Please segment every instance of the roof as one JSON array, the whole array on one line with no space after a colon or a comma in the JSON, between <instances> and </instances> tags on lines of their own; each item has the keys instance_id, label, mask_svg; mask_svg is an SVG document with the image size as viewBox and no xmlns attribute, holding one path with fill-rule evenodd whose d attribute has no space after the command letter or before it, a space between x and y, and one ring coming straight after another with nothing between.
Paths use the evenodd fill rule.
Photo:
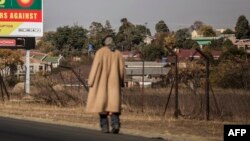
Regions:
<instances>
[{"instance_id":1,"label":"roof","mask_svg":"<svg viewBox=\"0 0 250 141\"><path fill-rule=\"evenodd\" d=\"M30 52L30 56L43 56L47 55L47 54L35 51L31 50ZM21 50L21 54L24 55L26 54L26 51L25 50Z\"/></svg>"},{"instance_id":2,"label":"roof","mask_svg":"<svg viewBox=\"0 0 250 141\"><path fill-rule=\"evenodd\" d=\"M211 41L198 41L196 42L200 45L207 45L211 44Z\"/></svg>"},{"instance_id":3,"label":"roof","mask_svg":"<svg viewBox=\"0 0 250 141\"><path fill-rule=\"evenodd\" d=\"M200 53L199 53L194 49L178 49L177 53L178 57L178 59L182 60L186 60L192 57L196 58L200 58L201 57ZM222 51L220 51L212 50L211 53L212 54L214 58L218 58L222 53Z\"/></svg>"},{"instance_id":4,"label":"roof","mask_svg":"<svg viewBox=\"0 0 250 141\"><path fill-rule=\"evenodd\" d=\"M199 41L208 41L217 40L223 37L224 36L217 36L215 37L196 37L192 38L192 40Z\"/></svg>"},{"instance_id":5,"label":"roof","mask_svg":"<svg viewBox=\"0 0 250 141\"><path fill-rule=\"evenodd\" d=\"M167 75L169 73L170 69L171 68L160 67L162 68L153 68L145 67L144 70L144 74L147 75ZM126 68L126 74L129 75L142 75L142 68Z\"/></svg>"},{"instance_id":6,"label":"roof","mask_svg":"<svg viewBox=\"0 0 250 141\"><path fill-rule=\"evenodd\" d=\"M52 56L48 56L48 54L43 53L35 51L30 51L31 61L38 63L40 61L42 63L46 62L47 63L58 63L58 60L62 57L60 56L56 56L58 57ZM26 52L27 51L23 50L21 52L24 57L26 53Z\"/></svg>"},{"instance_id":7,"label":"roof","mask_svg":"<svg viewBox=\"0 0 250 141\"><path fill-rule=\"evenodd\" d=\"M228 37L229 41L230 39L234 45L241 46L246 46L244 45L250 46L250 39L239 39L241 40L237 39L235 38L237 37Z\"/></svg>"},{"instance_id":8,"label":"roof","mask_svg":"<svg viewBox=\"0 0 250 141\"><path fill-rule=\"evenodd\" d=\"M162 67L166 64L164 62L160 62L150 61L144 61L144 67ZM141 68L143 66L143 62L142 61L138 61L130 62L126 61L125 63L126 67L137 67Z\"/></svg>"},{"instance_id":9,"label":"roof","mask_svg":"<svg viewBox=\"0 0 250 141\"><path fill-rule=\"evenodd\" d=\"M39 60L34 58L30 58L30 63L35 64L35 63L42 64L49 64L47 62ZM22 62L25 62L26 58L25 57L21 57Z\"/></svg>"},{"instance_id":10,"label":"roof","mask_svg":"<svg viewBox=\"0 0 250 141\"><path fill-rule=\"evenodd\" d=\"M58 61L60 58L61 57L56 57L46 56L43 60L43 61L53 63L58 63Z\"/></svg>"},{"instance_id":11,"label":"roof","mask_svg":"<svg viewBox=\"0 0 250 141\"><path fill-rule=\"evenodd\" d=\"M46 56L38 56L34 55L32 58L40 60L41 60Z\"/></svg>"}]
</instances>

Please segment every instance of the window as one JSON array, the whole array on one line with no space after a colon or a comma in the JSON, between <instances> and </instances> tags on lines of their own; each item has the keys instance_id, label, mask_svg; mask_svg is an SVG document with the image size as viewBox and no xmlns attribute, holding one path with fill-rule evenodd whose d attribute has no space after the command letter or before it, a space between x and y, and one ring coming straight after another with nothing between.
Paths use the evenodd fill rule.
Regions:
<instances>
[{"instance_id":1,"label":"window","mask_svg":"<svg viewBox=\"0 0 250 141\"><path fill-rule=\"evenodd\" d=\"M43 66L39 66L39 71L42 71L43 70Z\"/></svg>"}]
</instances>

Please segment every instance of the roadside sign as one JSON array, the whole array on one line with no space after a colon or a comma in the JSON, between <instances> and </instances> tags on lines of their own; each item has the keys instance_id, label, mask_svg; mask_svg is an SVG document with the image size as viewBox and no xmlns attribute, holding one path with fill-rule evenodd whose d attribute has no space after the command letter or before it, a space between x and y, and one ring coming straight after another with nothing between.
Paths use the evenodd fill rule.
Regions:
<instances>
[{"instance_id":1,"label":"roadside sign","mask_svg":"<svg viewBox=\"0 0 250 141\"><path fill-rule=\"evenodd\" d=\"M43 6L42 1L44 0L0 0L0 37L39 37L43 36Z\"/></svg>"},{"instance_id":2,"label":"roadside sign","mask_svg":"<svg viewBox=\"0 0 250 141\"><path fill-rule=\"evenodd\" d=\"M0 39L0 47L7 46L5 47L12 46L16 46L16 40L14 39Z\"/></svg>"},{"instance_id":3,"label":"roadside sign","mask_svg":"<svg viewBox=\"0 0 250 141\"><path fill-rule=\"evenodd\" d=\"M34 49L35 47L35 37L0 37L0 49ZM0 1L1 3L1 0Z\"/></svg>"}]
</instances>

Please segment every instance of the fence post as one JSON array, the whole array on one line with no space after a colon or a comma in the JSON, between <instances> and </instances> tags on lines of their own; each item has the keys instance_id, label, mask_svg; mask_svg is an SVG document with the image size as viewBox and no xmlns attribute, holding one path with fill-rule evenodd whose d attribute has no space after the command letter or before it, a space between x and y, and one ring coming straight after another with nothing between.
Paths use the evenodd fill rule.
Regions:
<instances>
[{"instance_id":1,"label":"fence post","mask_svg":"<svg viewBox=\"0 0 250 141\"><path fill-rule=\"evenodd\" d=\"M178 104L179 106L178 102L179 103L178 99L179 101L178 86L179 81L178 78L179 80L178 73L178 57L176 53L170 48L166 46L166 47L171 54L175 56L175 109L174 116L177 120L178 119L179 113L179 108Z\"/></svg>"},{"instance_id":2,"label":"fence post","mask_svg":"<svg viewBox=\"0 0 250 141\"><path fill-rule=\"evenodd\" d=\"M205 58L206 62L206 83L205 87L206 85L205 90L206 104L206 108L205 119L208 120L209 120L210 115L210 111L209 106L210 108L209 101L210 103L209 89L210 85L209 84L209 65L210 67L209 57L203 53L200 49L196 49L197 53L198 52Z\"/></svg>"}]
</instances>

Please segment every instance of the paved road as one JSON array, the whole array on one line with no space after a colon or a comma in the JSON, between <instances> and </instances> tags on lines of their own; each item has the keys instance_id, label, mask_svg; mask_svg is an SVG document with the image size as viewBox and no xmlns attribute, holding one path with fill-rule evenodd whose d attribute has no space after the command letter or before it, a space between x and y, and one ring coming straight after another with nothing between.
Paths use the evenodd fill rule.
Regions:
<instances>
[{"instance_id":1,"label":"paved road","mask_svg":"<svg viewBox=\"0 0 250 141\"><path fill-rule=\"evenodd\" d=\"M48 124L36 122L21 120L0 117L0 141L162 141L158 139L152 139L141 137L125 135L120 134L116 135L112 134L103 134L98 131L90 130L81 128L73 127L58 125Z\"/></svg>"}]
</instances>

